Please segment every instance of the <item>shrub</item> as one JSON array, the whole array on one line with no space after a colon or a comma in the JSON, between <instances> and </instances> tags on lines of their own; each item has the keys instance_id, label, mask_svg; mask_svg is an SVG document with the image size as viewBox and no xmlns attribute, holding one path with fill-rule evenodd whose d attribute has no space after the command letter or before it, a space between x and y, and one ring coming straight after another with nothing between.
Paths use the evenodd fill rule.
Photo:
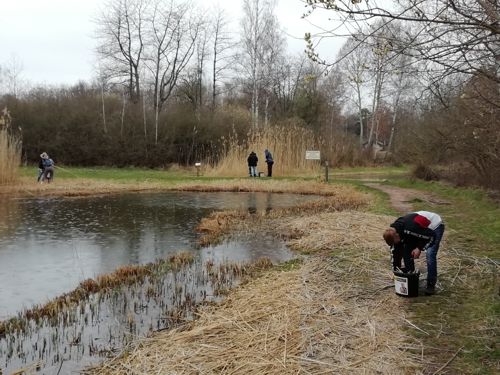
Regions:
<instances>
[{"instance_id":1,"label":"shrub","mask_svg":"<svg viewBox=\"0 0 500 375\"><path fill-rule=\"evenodd\" d=\"M420 163L419 163L413 167L410 175L416 178L422 179L426 181L439 180L439 176L435 169L430 166Z\"/></svg>"}]
</instances>

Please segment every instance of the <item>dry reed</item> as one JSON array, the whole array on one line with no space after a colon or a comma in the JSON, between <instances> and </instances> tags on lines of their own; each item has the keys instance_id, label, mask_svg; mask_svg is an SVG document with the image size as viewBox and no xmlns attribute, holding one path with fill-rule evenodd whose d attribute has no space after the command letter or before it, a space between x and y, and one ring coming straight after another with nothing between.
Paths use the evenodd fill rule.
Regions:
<instances>
[{"instance_id":1,"label":"dry reed","mask_svg":"<svg viewBox=\"0 0 500 375\"><path fill-rule=\"evenodd\" d=\"M186 253L180 253L165 260L160 260L154 263L150 263L143 265L131 265L120 267L111 273L98 276L95 280L89 279L82 281L77 288L70 292L64 294L42 305L38 305L26 310L17 317L4 321L0 321L0 338L15 331L24 331L28 326L30 320L38 323L45 319L57 319L58 314L79 304L83 301L89 298L91 294L108 292L119 286L126 285L130 285L141 282L148 276L165 269L177 269L184 265L191 263L194 259L192 254Z\"/></svg>"},{"instance_id":2,"label":"dry reed","mask_svg":"<svg viewBox=\"0 0 500 375\"><path fill-rule=\"evenodd\" d=\"M316 181L292 181L268 179L250 178L227 180L212 180L200 182L199 180L166 183L149 181L125 183L112 181L85 179L58 179L56 184L35 184L36 178L20 177L17 184L6 186L0 186L0 195L21 195L81 197L95 195L125 192L151 192L170 191L231 192L263 192L309 194L326 195L334 195L349 188L331 184L327 184Z\"/></svg>"},{"instance_id":3,"label":"dry reed","mask_svg":"<svg viewBox=\"0 0 500 375\"><path fill-rule=\"evenodd\" d=\"M394 217L352 211L315 212L292 216L269 217L267 225L286 238L290 246L311 254L300 267L283 273L276 269L234 290L220 306L207 306L199 311L199 319L175 330L162 332L134 343L125 355L111 360L96 368L89 370L89 374L230 374L425 374L431 366L446 367L449 354L440 358L429 358L427 354L435 349L427 346L425 338L430 333L418 325L410 307L412 301L397 296L394 292L389 252L380 235ZM493 273L493 261L481 260L448 248L445 240L439 254L440 278L450 284L459 283L466 285L468 274ZM425 259L419 259L416 266L425 271ZM415 333L426 335L421 340Z\"/></svg>"},{"instance_id":4,"label":"dry reed","mask_svg":"<svg viewBox=\"0 0 500 375\"><path fill-rule=\"evenodd\" d=\"M220 240L221 236L231 231L242 230L249 226L256 227L259 225L267 226L262 220L274 219L278 219L292 215L303 215L307 213L315 213L359 209L368 205L368 198L366 194L358 192L351 187L321 184L317 183L302 183L290 184L277 182L263 185L261 186L276 192L301 191L308 194L324 195L316 200L300 204L294 207L273 209L262 216L239 211L231 211L215 212L203 219L197 227L197 231L204 234L199 240L199 244L203 246L214 244Z\"/></svg>"},{"instance_id":5,"label":"dry reed","mask_svg":"<svg viewBox=\"0 0 500 375\"><path fill-rule=\"evenodd\" d=\"M295 246L316 250L318 255L309 257L301 267L287 272L272 271L235 290L221 306L207 306L199 311L199 319L178 329L161 333L139 341L123 356L107 362L101 367L90 370L91 374L144 374L148 373L181 374L284 374L307 373L311 374L334 373L341 374L420 373L422 344L401 329L405 315L403 303L388 287L392 287L392 282L385 268L386 254L380 244L380 234L388 218L356 212L334 212L306 217L307 227L295 241ZM283 222L279 230L285 232L297 231L300 217ZM330 248L336 255L332 257L324 255L325 241L318 242L318 238L328 238ZM362 225L367 227L365 231L355 232ZM344 233L350 229L354 230L348 237Z\"/></svg>"},{"instance_id":6,"label":"dry reed","mask_svg":"<svg viewBox=\"0 0 500 375\"><path fill-rule=\"evenodd\" d=\"M18 171L21 161L21 142L18 138L11 134L6 130L2 129L0 132L0 185L11 184L16 182L18 178Z\"/></svg>"},{"instance_id":7,"label":"dry reed","mask_svg":"<svg viewBox=\"0 0 500 375\"><path fill-rule=\"evenodd\" d=\"M236 135L232 135L227 138L223 139L223 150L219 161L215 167L206 169L206 175L217 176L237 176L248 175L247 158L251 151L255 151L259 159L258 166L258 171L264 171L268 169L265 163L264 150L269 148L274 160L273 175L280 176L306 175L318 174L319 161L305 160L306 150L319 150L319 141L312 131L296 126L283 127L273 126L256 131L249 132L244 140L239 140Z\"/></svg>"}]
</instances>

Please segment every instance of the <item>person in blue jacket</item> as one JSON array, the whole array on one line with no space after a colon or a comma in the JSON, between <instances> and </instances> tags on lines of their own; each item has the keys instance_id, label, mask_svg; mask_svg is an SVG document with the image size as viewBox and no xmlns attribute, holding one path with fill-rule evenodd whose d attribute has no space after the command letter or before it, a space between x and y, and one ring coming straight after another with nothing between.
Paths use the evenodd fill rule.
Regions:
<instances>
[{"instance_id":1,"label":"person in blue jacket","mask_svg":"<svg viewBox=\"0 0 500 375\"><path fill-rule=\"evenodd\" d=\"M267 149L265 149L265 161L267 164L268 173L267 175L268 177L272 177L272 169L274 162L271 152Z\"/></svg>"},{"instance_id":2,"label":"person in blue jacket","mask_svg":"<svg viewBox=\"0 0 500 375\"><path fill-rule=\"evenodd\" d=\"M40 180L40 184L47 180L47 184L51 182L54 176L54 161L50 158L46 152L43 152L40 156L43 169L43 171Z\"/></svg>"}]
</instances>

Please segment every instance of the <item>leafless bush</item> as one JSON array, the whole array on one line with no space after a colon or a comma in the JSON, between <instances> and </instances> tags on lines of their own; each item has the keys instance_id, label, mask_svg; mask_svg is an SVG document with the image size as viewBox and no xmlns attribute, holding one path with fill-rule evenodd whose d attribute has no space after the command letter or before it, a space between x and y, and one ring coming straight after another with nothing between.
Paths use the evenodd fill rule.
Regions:
<instances>
[{"instance_id":1,"label":"leafless bush","mask_svg":"<svg viewBox=\"0 0 500 375\"><path fill-rule=\"evenodd\" d=\"M438 174L433 167L423 164L419 163L412 168L411 175L414 177L425 180L426 181L439 180L439 176Z\"/></svg>"}]
</instances>

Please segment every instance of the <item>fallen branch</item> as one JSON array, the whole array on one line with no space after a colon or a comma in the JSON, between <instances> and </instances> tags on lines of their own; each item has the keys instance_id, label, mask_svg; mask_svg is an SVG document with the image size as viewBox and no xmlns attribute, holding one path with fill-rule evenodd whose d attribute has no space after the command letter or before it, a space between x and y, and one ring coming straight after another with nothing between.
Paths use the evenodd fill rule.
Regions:
<instances>
[{"instance_id":1,"label":"fallen branch","mask_svg":"<svg viewBox=\"0 0 500 375\"><path fill-rule=\"evenodd\" d=\"M463 346L459 348L448 361L435 372L432 374L435 375L439 373L444 369L455 359L458 354L463 348Z\"/></svg>"}]
</instances>

